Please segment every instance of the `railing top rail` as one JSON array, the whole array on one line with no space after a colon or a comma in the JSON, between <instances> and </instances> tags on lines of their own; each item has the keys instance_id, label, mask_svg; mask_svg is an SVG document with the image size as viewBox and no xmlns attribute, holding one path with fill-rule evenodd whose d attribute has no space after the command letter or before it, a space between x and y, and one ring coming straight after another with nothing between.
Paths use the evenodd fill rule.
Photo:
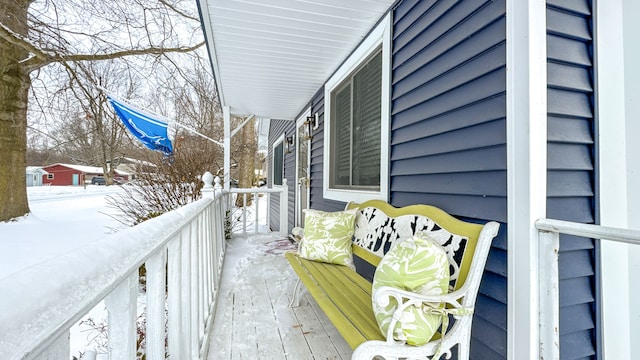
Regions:
<instances>
[{"instance_id":1,"label":"railing top rail","mask_svg":"<svg viewBox=\"0 0 640 360\"><path fill-rule=\"evenodd\" d=\"M232 188L228 190L231 193L280 193L284 190L281 188Z\"/></svg>"},{"instance_id":2,"label":"railing top rail","mask_svg":"<svg viewBox=\"0 0 640 360\"><path fill-rule=\"evenodd\" d=\"M535 223L536 229L543 231L560 233L586 237L626 243L631 244L640 245L640 230L626 229L596 225L571 222L544 218L545 219L538 219Z\"/></svg>"}]
</instances>

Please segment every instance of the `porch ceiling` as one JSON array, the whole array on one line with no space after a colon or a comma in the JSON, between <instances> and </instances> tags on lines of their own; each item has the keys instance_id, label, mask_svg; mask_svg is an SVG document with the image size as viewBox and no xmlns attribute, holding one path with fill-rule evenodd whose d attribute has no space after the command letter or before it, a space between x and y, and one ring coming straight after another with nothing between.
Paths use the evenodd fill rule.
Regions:
<instances>
[{"instance_id":1,"label":"porch ceiling","mask_svg":"<svg viewBox=\"0 0 640 360\"><path fill-rule=\"evenodd\" d=\"M201 16L222 106L229 106L234 114L254 114L258 117L280 119L293 119L308 104L309 100L388 9L395 0L272 0L268 1L252 0L199 0Z\"/></svg>"}]
</instances>

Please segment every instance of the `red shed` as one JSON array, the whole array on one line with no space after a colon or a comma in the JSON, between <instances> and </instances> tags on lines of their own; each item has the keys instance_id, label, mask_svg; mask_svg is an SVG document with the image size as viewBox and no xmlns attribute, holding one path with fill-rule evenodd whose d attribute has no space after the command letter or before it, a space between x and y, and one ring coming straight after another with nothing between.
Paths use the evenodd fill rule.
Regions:
<instances>
[{"instance_id":1,"label":"red shed","mask_svg":"<svg viewBox=\"0 0 640 360\"><path fill-rule=\"evenodd\" d=\"M49 173L43 176L43 184L58 185L83 185L86 181L90 181L95 176L103 176L103 169L100 167L96 167L80 165L63 164L60 163L51 165L41 168ZM116 174L126 180L128 179L128 174L120 172L116 170Z\"/></svg>"}]
</instances>

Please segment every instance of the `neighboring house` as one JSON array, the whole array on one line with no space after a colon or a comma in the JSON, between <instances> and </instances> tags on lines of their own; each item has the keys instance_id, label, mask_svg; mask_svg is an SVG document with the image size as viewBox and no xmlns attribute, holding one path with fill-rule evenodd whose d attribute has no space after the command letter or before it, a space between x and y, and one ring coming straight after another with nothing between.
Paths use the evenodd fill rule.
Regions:
<instances>
[{"instance_id":1,"label":"neighboring house","mask_svg":"<svg viewBox=\"0 0 640 360\"><path fill-rule=\"evenodd\" d=\"M103 169L100 167L95 167L82 165L62 164L58 163L42 167L48 173L43 176L43 184L58 185L82 185L86 183L90 183L93 177L98 176L104 176ZM115 170L116 175L122 177L124 181L130 180L129 179L130 174L119 170Z\"/></svg>"},{"instance_id":2,"label":"neighboring house","mask_svg":"<svg viewBox=\"0 0 640 360\"><path fill-rule=\"evenodd\" d=\"M43 176L47 175L48 173L40 167L32 166L26 166L26 184L29 188L29 186L43 186Z\"/></svg>"},{"instance_id":3,"label":"neighboring house","mask_svg":"<svg viewBox=\"0 0 640 360\"><path fill-rule=\"evenodd\" d=\"M118 160L118 165L116 169L121 172L130 174L129 180L135 180L136 176L142 173L148 172L155 172L157 167L156 165L150 162L142 160L127 157L123 157Z\"/></svg>"},{"instance_id":4,"label":"neighboring house","mask_svg":"<svg viewBox=\"0 0 640 360\"><path fill-rule=\"evenodd\" d=\"M471 348L472 359L523 359L537 353L536 301L528 295L537 284L537 234L533 223L540 217L628 228L640 228L640 192L640 166L639 122L634 119L639 110L640 50L637 39L640 4L627 0L596 2L585 0L373 1L293 3L283 0L251 5L219 0L199 0L201 16L226 121L235 113L271 119L268 140L268 186L281 186L286 178L289 189L289 229L303 222L301 209L342 210L347 202L378 198L397 206L422 203L435 205L464 220L503 223L490 253L474 315ZM560 346L562 359L640 358L631 334L640 335L640 309L619 307L608 303L636 304L640 301L639 272L633 268L640 262L640 249L601 246L597 240L562 235L560 254ZM270 202L270 213L279 212L279 201Z\"/></svg>"}]
</instances>

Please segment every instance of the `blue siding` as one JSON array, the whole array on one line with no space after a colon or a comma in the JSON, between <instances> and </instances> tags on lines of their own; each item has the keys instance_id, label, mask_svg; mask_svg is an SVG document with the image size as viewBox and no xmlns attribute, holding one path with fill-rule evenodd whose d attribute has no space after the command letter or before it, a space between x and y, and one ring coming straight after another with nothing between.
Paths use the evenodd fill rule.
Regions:
<instances>
[{"instance_id":1,"label":"blue siding","mask_svg":"<svg viewBox=\"0 0 640 360\"><path fill-rule=\"evenodd\" d=\"M547 217L552 218L587 223L595 223L594 196L594 171L593 70L591 0L547 0L548 79L548 184ZM560 311L561 359L595 359L597 350L595 327L595 310L597 306L594 287L595 281L594 240L571 236L562 236L559 260L560 272Z\"/></svg>"},{"instance_id":2,"label":"blue siding","mask_svg":"<svg viewBox=\"0 0 640 360\"><path fill-rule=\"evenodd\" d=\"M296 169L295 158L295 151L284 155L284 178L286 178L288 183L288 229L288 233L293 228L295 213L295 173ZM293 134L295 130L295 121L271 120L270 124L268 146L268 154L267 158L268 164L268 188L273 187L272 180L272 172L273 146L276 140L283 134ZM280 208L280 204L278 196L274 195L269 205L269 225L271 230L276 231L280 230L279 216Z\"/></svg>"},{"instance_id":3,"label":"blue siding","mask_svg":"<svg viewBox=\"0 0 640 360\"><path fill-rule=\"evenodd\" d=\"M506 78L505 1L470 0L466 1L445 1L402 1L394 11L392 91L390 202L397 206L419 203L433 204L452 214L467 220L484 222L488 220L507 221L506 182ZM478 297L472 333L471 359L505 359L507 343L506 305L507 301L507 276L506 228L503 224L491 250Z\"/></svg>"},{"instance_id":4,"label":"blue siding","mask_svg":"<svg viewBox=\"0 0 640 360\"><path fill-rule=\"evenodd\" d=\"M502 222L500 232L494 241L480 287L472 330L471 359L506 359L507 339L507 256L506 67L506 33L505 0L403 0L393 9L392 70L389 199L394 206L422 203L433 204L464 220L483 222L494 220ZM548 184L547 217L587 223L594 223L594 170L593 73L591 0L548 0ZM595 330L595 273L593 240L564 235L561 240L560 267L561 343L562 359L593 359L596 353ZM312 113L319 113L320 127L314 131L311 148L311 208L332 211L344 209L344 202L323 199L324 93L322 87L311 100ZM271 140L284 132L293 131L293 122L273 122ZM291 183L295 169L292 157L285 157L285 175ZM272 204L271 211L277 211L277 204Z\"/></svg>"}]
</instances>

